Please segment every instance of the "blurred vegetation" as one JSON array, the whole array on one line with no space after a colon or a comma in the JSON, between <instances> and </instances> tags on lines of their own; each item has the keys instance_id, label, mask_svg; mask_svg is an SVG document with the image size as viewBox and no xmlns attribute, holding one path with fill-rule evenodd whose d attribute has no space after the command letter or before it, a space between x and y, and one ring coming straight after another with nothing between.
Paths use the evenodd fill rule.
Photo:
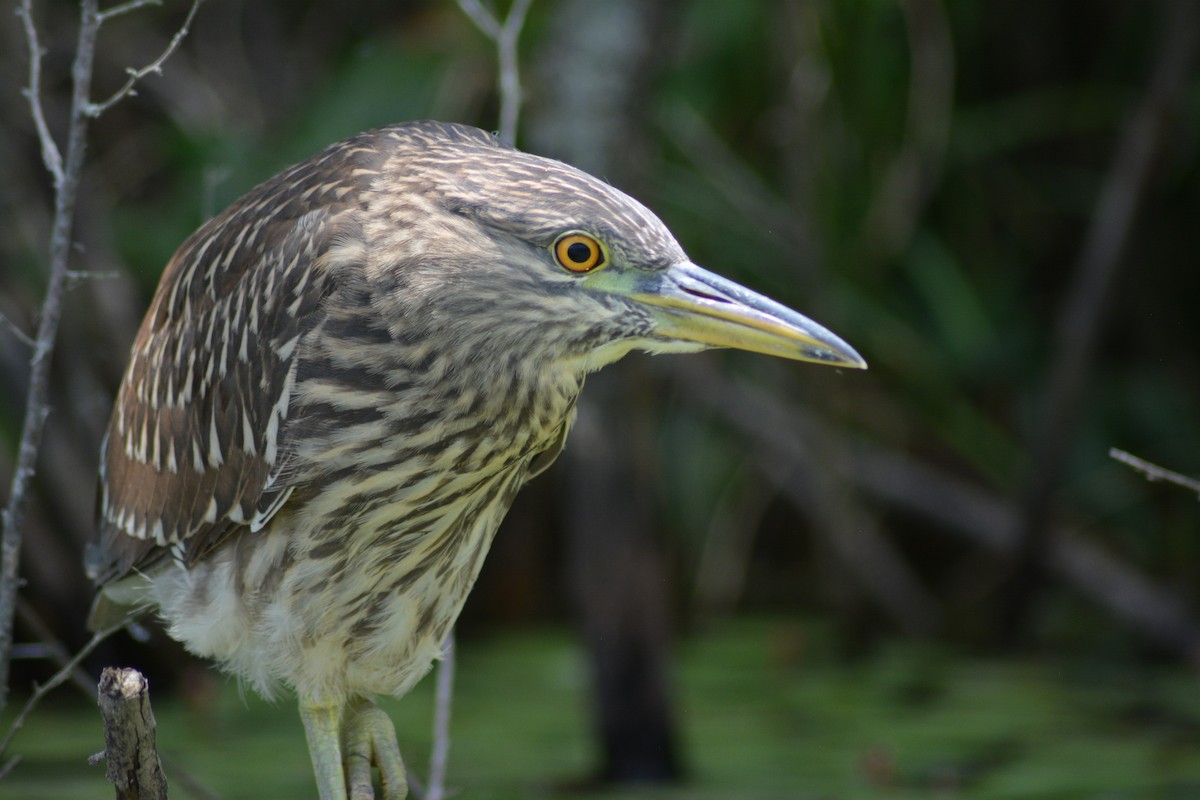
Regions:
<instances>
[{"instance_id":1,"label":"blurred vegetation","mask_svg":"<svg viewBox=\"0 0 1200 800\"><path fill-rule=\"evenodd\" d=\"M716 626L681 648L677 698L693 776L681 787L588 791L595 800L816 800L820 798L960 798L964 800L1030 800L1034 798L1188 798L1200 793L1200 704L1191 681L1157 666L1115 671L1079 663L975 658L947 648L898 643L884 648L875 658L847 666L827 625L812 622L750 620ZM473 641L464 651L456 698L450 785L480 800L542 800L579 796L578 777L591 763L584 727L586 683L585 655L562 634L532 629ZM271 705L253 696L242 697L228 680L195 703L164 695L154 703L172 796L187 796L182 766L192 779L229 800L311 796L311 782L301 726L290 703ZM82 800L107 793L101 767L89 768L79 754L95 749L100 724L91 710L59 703L38 715L13 745L26 760L6 782L4 796L35 800ZM421 771L430 753L431 681L398 703L388 703L409 768Z\"/></svg>"},{"instance_id":2,"label":"blurred vegetation","mask_svg":"<svg viewBox=\"0 0 1200 800\"><path fill-rule=\"evenodd\" d=\"M676 627L684 637L679 710L697 787L712 784L712 797L1181 797L1200 792L1200 732L1194 700L1200 549L1195 498L1137 475L1106 456L1113 445L1186 473L1200 470L1198 273L1192 232L1200 212L1200 93L1193 62L1150 147L1152 169L1137 193L1115 285L1098 311L1102 330L1063 435L1066 457L1050 477L1052 530L1068 529L1157 590L1172 619L1116 613L1121 600L1082 585L1043 551L1051 575L1014 637L1001 635L1014 577L1015 521L1006 548L953 523L965 487L1020 520L1043 439L1062 326L1100 198L1188 0L1013 3L859 0L736 3L719 0L653 0L665 20L653 49L637 137L647 145L636 194L671 226L694 260L807 312L850 341L872 364L868 374L841 374L729 353L646 365L669 376L647 435ZM117 274L73 289L55 364L56 392L24 559L27 600L69 646L79 645L90 593L78 557L90 531L97 449L133 334L167 258L196 226L256 183L340 137L394 120L433 117L495 127L494 53L450 0L317 2L206 0L192 34L158 77L95 124L78 226L79 268ZM467 610L452 778L465 786L508 786L484 797L554 796L518 787L585 770L569 686L532 677L567 658L561 645L517 632L526 626L567 623L561 533L562 475L549 474L521 494ZM50 196L24 99L25 48L12 14L0 15L0 313L26 331L36 320ZM164 739L198 723L186 706L214 691L215 715L234 714L227 691L179 679L197 673L162 635L148 645L116 641L95 663L137 662L158 686ZM98 61L98 95L157 53L187 9L173 1L106 26ZM713 621L746 614L826 619L829 632L817 675L761 663L773 633L753 626L713 639ZM589 30L564 28L555 2L535 0L521 43L529 121L544 111L546 70ZM52 128L62 124L74 29L73 2L38 3ZM0 477L6 481L22 415L27 350L0 328ZM857 566L841 542L866 542L916 588L918 603L871 560ZM503 703L508 689L481 686L492 672L527 676L502 685L533 697L471 716L468 702ZM802 413L755 437L752 398ZM21 744L32 762L19 796L35 797L40 736L32 727ZM915 483L856 479L886 455ZM80 714L55 708L44 724L79 737ZM256 736L261 703L236 721L238 746ZM35 658L15 671L17 691L52 668ZM420 695L393 714L402 726L428 712ZM794 438L810 456L797 462L775 445ZM203 737L184 760L216 759ZM299 727L289 720L288 747L303 753ZM941 517L914 501L927 496L949 510ZM525 123L518 145L539 138ZM724 710L758 704L764 715Z\"/></svg>"}]
</instances>

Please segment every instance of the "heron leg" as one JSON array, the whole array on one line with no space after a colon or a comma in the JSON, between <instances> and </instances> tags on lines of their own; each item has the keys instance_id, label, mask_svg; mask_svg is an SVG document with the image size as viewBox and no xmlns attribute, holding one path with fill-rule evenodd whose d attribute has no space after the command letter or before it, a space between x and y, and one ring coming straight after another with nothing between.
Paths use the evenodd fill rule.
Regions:
<instances>
[{"instance_id":1,"label":"heron leg","mask_svg":"<svg viewBox=\"0 0 1200 800\"><path fill-rule=\"evenodd\" d=\"M342 705L323 705L300 700L300 715L304 726L317 783L320 800L348 800L341 745Z\"/></svg>"},{"instance_id":2,"label":"heron leg","mask_svg":"<svg viewBox=\"0 0 1200 800\"><path fill-rule=\"evenodd\" d=\"M351 800L373 800L371 777L372 765L378 769L384 800L405 800L408 792L407 779L393 724L385 712L367 698L357 698L347 707L343 731L344 756L347 782Z\"/></svg>"}]
</instances>

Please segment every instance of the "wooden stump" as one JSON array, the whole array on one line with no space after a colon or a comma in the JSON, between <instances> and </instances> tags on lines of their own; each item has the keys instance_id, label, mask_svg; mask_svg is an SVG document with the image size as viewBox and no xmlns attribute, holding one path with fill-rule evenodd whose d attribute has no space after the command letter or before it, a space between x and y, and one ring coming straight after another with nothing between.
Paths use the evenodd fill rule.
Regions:
<instances>
[{"instance_id":1,"label":"wooden stump","mask_svg":"<svg viewBox=\"0 0 1200 800\"><path fill-rule=\"evenodd\" d=\"M147 679L135 668L104 668L98 687L99 706L104 720L106 777L115 786L117 800L167 800L167 788L156 747L156 725L150 702Z\"/></svg>"}]
</instances>

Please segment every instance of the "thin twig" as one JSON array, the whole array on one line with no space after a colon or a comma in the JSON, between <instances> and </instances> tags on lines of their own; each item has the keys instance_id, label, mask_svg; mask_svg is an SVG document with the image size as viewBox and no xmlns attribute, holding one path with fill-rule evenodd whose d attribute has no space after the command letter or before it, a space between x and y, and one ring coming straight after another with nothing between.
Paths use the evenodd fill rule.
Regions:
<instances>
[{"instance_id":1,"label":"thin twig","mask_svg":"<svg viewBox=\"0 0 1200 800\"><path fill-rule=\"evenodd\" d=\"M519 71L518 46L521 31L532 0L514 0L503 23L477 0L457 0L461 9L484 34L496 45L499 66L498 87L501 105L498 135L500 139L511 144L515 143L518 126L522 94Z\"/></svg>"},{"instance_id":2,"label":"thin twig","mask_svg":"<svg viewBox=\"0 0 1200 800\"><path fill-rule=\"evenodd\" d=\"M60 669L69 666L73 657L68 649L56 636L53 631L32 605L19 597L17 612L22 624L27 627L45 648L44 657L52 661ZM90 698L94 695L95 688L94 681L88 673L77 666L73 671L71 676L73 684Z\"/></svg>"},{"instance_id":3,"label":"thin twig","mask_svg":"<svg viewBox=\"0 0 1200 800\"><path fill-rule=\"evenodd\" d=\"M434 728L434 737L430 763L429 785L425 795L425 800L442 800L446 797L445 782L449 750L449 738L451 704L453 693L453 679L456 655L456 646L453 631L447 637L443 646L442 665L437 674Z\"/></svg>"},{"instance_id":4,"label":"thin twig","mask_svg":"<svg viewBox=\"0 0 1200 800\"><path fill-rule=\"evenodd\" d=\"M1101 188L1069 289L1059 316L1055 350L1026 480L1019 524L1020 545L1013 566L1005 633L1011 637L1018 634L1027 620L1051 546L1053 506L1083 398L1126 249L1158 163L1170 141L1174 115L1187 94L1193 64L1200 44L1200 13L1192 0L1169 0L1163 3L1162 37L1155 51L1157 58L1148 87L1121 132L1109 171Z\"/></svg>"},{"instance_id":5,"label":"thin twig","mask_svg":"<svg viewBox=\"0 0 1200 800\"><path fill-rule=\"evenodd\" d=\"M1109 450L1110 457L1144 474L1147 480L1154 481L1165 481L1180 486L1200 495L1200 481L1196 480L1146 461L1123 450L1114 447Z\"/></svg>"},{"instance_id":6,"label":"thin twig","mask_svg":"<svg viewBox=\"0 0 1200 800\"><path fill-rule=\"evenodd\" d=\"M95 280L114 280L123 277L122 273L115 271L73 270L69 270L67 274L68 288L73 289L79 285L88 281Z\"/></svg>"},{"instance_id":7,"label":"thin twig","mask_svg":"<svg viewBox=\"0 0 1200 800\"><path fill-rule=\"evenodd\" d=\"M506 18L497 43L500 72L499 81L499 89L501 101L500 124L500 137L510 143L515 143L517 134L522 95L519 73L518 44L520 35L531 0L515 0Z\"/></svg>"},{"instance_id":8,"label":"thin twig","mask_svg":"<svg viewBox=\"0 0 1200 800\"><path fill-rule=\"evenodd\" d=\"M494 41L499 38L500 32L502 26L490 10L484 8L478 0L458 0L458 4L462 10L488 38Z\"/></svg>"},{"instance_id":9,"label":"thin twig","mask_svg":"<svg viewBox=\"0 0 1200 800\"><path fill-rule=\"evenodd\" d=\"M35 339L23 330L6 315L0 312L0 327L6 328L17 339L28 347L32 348L36 346Z\"/></svg>"},{"instance_id":10,"label":"thin twig","mask_svg":"<svg viewBox=\"0 0 1200 800\"><path fill-rule=\"evenodd\" d=\"M86 111L89 116L95 118L125 98L136 94L136 84L150 74L161 74L161 69L166 60L173 54L188 33L202 0L194 0L184 21L160 55L150 63L140 69L128 68L127 73L128 77L126 83L103 102L87 104ZM136 0L110 10L106 15L97 15L98 23L113 15L114 10L121 13L133 9L124 7L135 5ZM149 4L147 2L137 3L138 7Z\"/></svg>"},{"instance_id":11,"label":"thin twig","mask_svg":"<svg viewBox=\"0 0 1200 800\"><path fill-rule=\"evenodd\" d=\"M24 33L29 49L29 82L23 92L30 105L31 116L34 122L40 145L44 164L52 177L54 187L57 191L64 180L62 159L59 149L47 125L41 101L41 63L44 51L40 44L36 26L33 20L30 0L22 0L16 12L22 20Z\"/></svg>"},{"instance_id":12,"label":"thin twig","mask_svg":"<svg viewBox=\"0 0 1200 800\"><path fill-rule=\"evenodd\" d=\"M161 5L162 0L129 0L129 2L121 3L98 13L98 21L103 24L112 18L152 5L157 6Z\"/></svg>"},{"instance_id":13,"label":"thin twig","mask_svg":"<svg viewBox=\"0 0 1200 800\"><path fill-rule=\"evenodd\" d=\"M0 743L0 755L6 753L13 738L25 722L29 714L43 698L56 688L72 678L76 670L85 658L100 644L111 635L126 625L127 619L121 622L97 632L69 661L44 684L35 684L34 690L9 727Z\"/></svg>"}]
</instances>

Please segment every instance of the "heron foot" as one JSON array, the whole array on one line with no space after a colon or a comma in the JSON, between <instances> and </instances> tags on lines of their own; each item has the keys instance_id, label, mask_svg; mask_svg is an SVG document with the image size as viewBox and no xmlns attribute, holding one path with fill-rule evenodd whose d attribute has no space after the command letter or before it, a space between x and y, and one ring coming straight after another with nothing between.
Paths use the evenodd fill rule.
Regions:
<instances>
[{"instance_id":1,"label":"heron foot","mask_svg":"<svg viewBox=\"0 0 1200 800\"><path fill-rule=\"evenodd\" d=\"M384 712L367 699L359 698L344 706L300 703L300 713L305 729L317 783L320 800L376 800L373 783L373 768L378 770L383 800L405 800L408 794L406 774L392 722Z\"/></svg>"},{"instance_id":2,"label":"heron foot","mask_svg":"<svg viewBox=\"0 0 1200 800\"><path fill-rule=\"evenodd\" d=\"M343 757L349 800L375 800L372 782L372 768L377 769L384 800L405 800L408 793L407 779L393 724L385 712L368 700L362 699L352 702L346 709L343 725Z\"/></svg>"}]
</instances>

